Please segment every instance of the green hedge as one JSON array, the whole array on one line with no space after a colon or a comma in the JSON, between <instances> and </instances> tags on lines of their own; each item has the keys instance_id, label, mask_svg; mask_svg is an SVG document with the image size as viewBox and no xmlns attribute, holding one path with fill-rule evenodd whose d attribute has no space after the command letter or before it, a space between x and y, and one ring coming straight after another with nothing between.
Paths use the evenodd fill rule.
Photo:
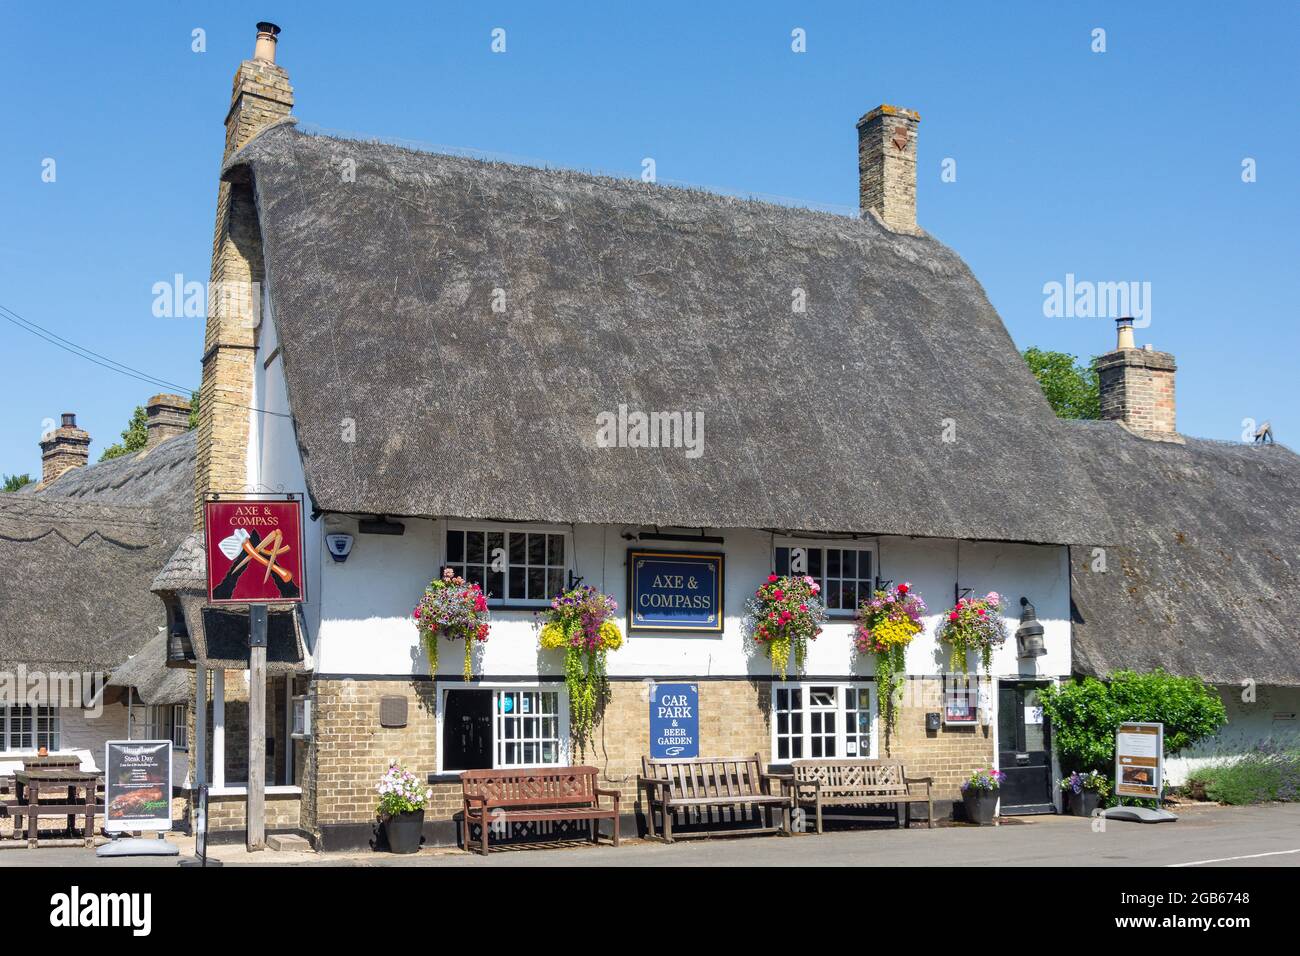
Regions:
<instances>
[{"instance_id":1,"label":"green hedge","mask_svg":"<svg viewBox=\"0 0 1300 956\"><path fill-rule=\"evenodd\" d=\"M1165 755L1173 755L1214 734L1227 722L1226 708L1215 689L1197 678L1173 676L1159 670L1143 674L1118 670L1103 681L1091 677L1045 688L1040 694L1040 703L1051 722L1053 738L1065 772L1096 770L1109 776L1113 774L1115 734L1121 722L1163 722Z\"/></svg>"}]
</instances>

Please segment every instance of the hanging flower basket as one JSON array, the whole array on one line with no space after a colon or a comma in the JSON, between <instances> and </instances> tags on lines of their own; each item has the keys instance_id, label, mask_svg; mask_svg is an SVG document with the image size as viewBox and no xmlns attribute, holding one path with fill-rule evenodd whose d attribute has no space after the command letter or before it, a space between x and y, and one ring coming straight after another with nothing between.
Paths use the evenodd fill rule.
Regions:
<instances>
[{"instance_id":1,"label":"hanging flower basket","mask_svg":"<svg viewBox=\"0 0 1300 956\"><path fill-rule=\"evenodd\" d=\"M892 732L896 725L898 704L897 697L906 670L905 653L907 647L922 629L921 621L927 607L918 594L912 593L910 583L905 582L887 590L876 590L872 597L863 601L857 611L856 647L860 654L875 653L879 708L887 733Z\"/></svg>"},{"instance_id":2,"label":"hanging flower basket","mask_svg":"<svg viewBox=\"0 0 1300 956\"><path fill-rule=\"evenodd\" d=\"M747 604L749 631L755 642L767 654L775 670L785 679L793 657L795 673L801 672L805 661L808 643L819 635L827 615L819 597L820 587L811 576L778 576L772 573Z\"/></svg>"},{"instance_id":3,"label":"hanging flower basket","mask_svg":"<svg viewBox=\"0 0 1300 956\"><path fill-rule=\"evenodd\" d=\"M961 598L947 613L939 628L938 638L950 646L950 667L953 672L966 672L969 653L977 650L980 654L985 676L990 675L992 650L1006 641L1008 631L1000 614L1003 604L1001 596L996 592L989 592L984 598Z\"/></svg>"},{"instance_id":4,"label":"hanging flower basket","mask_svg":"<svg viewBox=\"0 0 1300 956\"><path fill-rule=\"evenodd\" d=\"M611 597L585 584L555 596L541 628L539 642L542 650L563 650L565 654L565 676L570 698L570 733L583 753L591 739L597 713L608 696L607 653L623 646L623 635L614 619L618 605Z\"/></svg>"},{"instance_id":5,"label":"hanging flower basket","mask_svg":"<svg viewBox=\"0 0 1300 956\"><path fill-rule=\"evenodd\" d=\"M472 679L472 651L474 641L486 642L489 632L489 615L487 599L477 584L468 583L447 567L425 590L413 612L413 616L430 663L430 674L436 676L438 657L438 639L463 640L465 644L463 675L466 681Z\"/></svg>"}]
</instances>

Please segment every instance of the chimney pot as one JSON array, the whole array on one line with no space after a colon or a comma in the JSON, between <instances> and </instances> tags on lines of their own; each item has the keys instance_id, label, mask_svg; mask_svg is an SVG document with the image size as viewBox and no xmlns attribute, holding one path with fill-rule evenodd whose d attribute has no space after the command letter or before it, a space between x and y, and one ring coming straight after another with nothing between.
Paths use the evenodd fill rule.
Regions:
<instances>
[{"instance_id":1,"label":"chimney pot","mask_svg":"<svg viewBox=\"0 0 1300 956\"><path fill-rule=\"evenodd\" d=\"M1133 333L1134 319L1131 317L1124 317L1116 319L1117 333L1117 349L1131 349L1136 347Z\"/></svg>"},{"instance_id":2,"label":"chimney pot","mask_svg":"<svg viewBox=\"0 0 1300 956\"><path fill-rule=\"evenodd\" d=\"M864 217L873 211L890 231L917 233L916 208L916 171L917 149L916 134L920 118L918 112L888 105L882 105L867 113L858 121L859 147L860 208Z\"/></svg>"},{"instance_id":3,"label":"chimney pot","mask_svg":"<svg viewBox=\"0 0 1300 956\"><path fill-rule=\"evenodd\" d=\"M61 418L61 427L70 428L76 427L76 418L75 413L62 413Z\"/></svg>"},{"instance_id":4,"label":"chimney pot","mask_svg":"<svg viewBox=\"0 0 1300 956\"><path fill-rule=\"evenodd\" d=\"M257 23L257 34L254 53L254 59L263 60L271 63L275 63L277 37L281 30L276 24L265 21Z\"/></svg>"}]
</instances>

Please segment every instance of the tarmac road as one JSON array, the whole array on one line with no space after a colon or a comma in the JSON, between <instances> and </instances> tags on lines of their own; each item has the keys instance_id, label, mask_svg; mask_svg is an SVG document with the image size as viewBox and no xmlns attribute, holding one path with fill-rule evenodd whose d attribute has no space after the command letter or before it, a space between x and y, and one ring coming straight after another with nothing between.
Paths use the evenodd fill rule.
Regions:
<instances>
[{"instance_id":1,"label":"tarmac road","mask_svg":"<svg viewBox=\"0 0 1300 956\"><path fill-rule=\"evenodd\" d=\"M496 850L487 858L454 850L426 850L412 857L383 854L246 853L241 846L213 847L213 854L228 866L245 865L494 867L499 866L681 866L700 867L831 866L910 866L963 867L987 865L1022 866L1300 866L1300 803L1238 808L1198 807L1181 812L1178 822L1152 825L1106 820L1105 831L1094 831L1092 820L1069 817L1037 817L1012 820L997 827L964 827L851 830L787 838L773 836L679 842L671 846L649 841L625 841L622 847L580 845ZM100 859L84 848L0 849L0 869L15 866L176 866L176 858ZM183 853L192 852L192 841L182 841Z\"/></svg>"}]
</instances>

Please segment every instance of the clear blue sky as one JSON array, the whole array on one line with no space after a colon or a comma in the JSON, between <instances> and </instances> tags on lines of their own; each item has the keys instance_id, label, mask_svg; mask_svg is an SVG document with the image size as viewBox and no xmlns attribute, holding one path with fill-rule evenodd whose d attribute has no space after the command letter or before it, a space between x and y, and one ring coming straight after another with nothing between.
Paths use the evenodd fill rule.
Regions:
<instances>
[{"instance_id":1,"label":"clear blue sky","mask_svg":"<svg viewBox=\"0 0 1300 956\"><path fill-rule=\"evenodd\" d=\"M1084 280L1151 282L1151 325L1137 336L1177 355L1179 424L1189 434L1235 441L1243 418L1270 419L1281 441L1300 445L1300 402L1297 398L1300 106L1297 72L1300 6L1260 2L1215 9L1180 3L745 3L563 4L147 3L10 3L0 9L0 61L6 88L0 119L0 303L74 341L168 380L198 385L202 320L153 318L151 286L178 274L207 281L217 172L232 75L252 50L255 21L269 18L283 27L278 60L291 72L300 119L328 128L392 136L634 176L644 156L654 156L661 179L853 207L856 203L856 118L882 101L920 110L920 224L965 256L1017 342L1092 356L1114 342L1109 320L1044 318L1042 285L1071 273ZM72 410L93 436L92 457L118 436L134 406L159 389L103 371L0 322L7 410L0 422L0 471L38 474L41 421ZM490 52L490 31L506 29L507 53ZM806 30L807 53L791 52L793 28ZM957 182L939 179L944 158L957 160ZM1243 184L1240 165L1256 159L1258 181ZM193 29L206 30L207 52L191 52ZM1106 29L1106 53L1090 50L1095 27ZM57 161L55 183L40 180L46 157Z\"/></svg>"}]
</instances>

